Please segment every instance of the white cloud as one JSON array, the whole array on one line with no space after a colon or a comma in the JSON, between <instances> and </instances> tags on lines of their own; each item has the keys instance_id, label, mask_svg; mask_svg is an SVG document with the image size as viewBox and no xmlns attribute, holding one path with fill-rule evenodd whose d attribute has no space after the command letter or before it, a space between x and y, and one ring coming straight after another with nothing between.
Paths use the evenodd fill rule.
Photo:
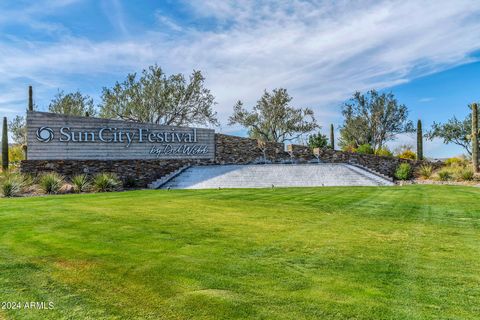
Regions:
<instances>
[{"instance_id":1,"label":"white cloud","mask_svg":"<svg viewBox=\"0 0 480 320\"><path fill-rule=\"evenodd\" d=\"M66 78L74 76L96 79L102 74L115 75L121 81L127 72L138 71L152 63L157 63L170 72L189 72L194 69L200 69L206 74L209 87L217 97L219 115L224 125L235 101L242 98L248 105L253 104L265 88L286 87L293 96L295 104L313 107L322 125L339 120L338 105L354 91L387 87L406 82L413 78L472 61L471 53L480 49L480 1L365 1L361 2L301 1L232 1L199 0L182 2L198 22L207 21L213 27L208 30L184 25L159 11L153 12L160 27L122 40L94 41L85 37L66 35L53 42L36 42L18 41L0 44L0 86L16 87L20 79L30 79L43 92L65 86ZM112 23L127 33L122 11L119 7ZM70 1L55 4L70 5ZM226 130L238 130L222 126Z\"/></svg>"},{"instance_id":2,"label":"white cloud","mask_svg":"<svg viewBox=\"0 0 480 320\"><path fill-rule=\"evenodd\" d=\"M113 27L124 36L129 36L130 34L126 24L124 10L122 5L119 0L102 0L101 3L102 8L106 16Z\"/></svg>"}]
</instances>

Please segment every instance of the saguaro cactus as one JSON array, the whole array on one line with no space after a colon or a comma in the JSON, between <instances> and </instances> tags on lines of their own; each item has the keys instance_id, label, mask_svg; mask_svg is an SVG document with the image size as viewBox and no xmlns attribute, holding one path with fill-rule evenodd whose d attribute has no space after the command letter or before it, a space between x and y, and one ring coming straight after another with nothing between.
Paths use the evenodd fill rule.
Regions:
<instances>
[{"instance_id":1,"label":"saguaro cactus","mask_svg":"<svg viewBox=\"0 0 480 320\"><path fill-rule=\"evenodd\" d=\"M478 148L478 107L477 103L473 103L471 106L472 112L472 131L471 135L472 139L472 160L473 168L474 172L478 172Z\"/></svg>"},{"instance_id":2,"label":"saguaro cactus","mask_svg":"<svg viewBox=\"0 0 480 320\"><path fill-rule=\"evenodd\" d=\"M33 111L33 90L32 86L29 86L29 92L28 109L29 111Z\"/></svg>"},{"instance_id":3,"label":"saguaro cactus","mask_svg":"<svg viewBox=\"0 0 480 320\"><path fill-rule=\"evenodd\" d=\"M332 123L330 126L330 146L333 151L335 148L334 131L334 126Z\"/></svg>"},{"instance_id":4,"label":"saguaro cactus","mask_svg":"<svg viewBox=\"0 0 480 320\"><path fill-rule=\"evenodd\" d=\"M3 120L2 139L2 166L3 170L7 170L8 168L9 161L8 148L8 136L7 117L4 117Z\"/></svg>"},{"instance_id":5,"label":"saguaro cactus","mask_svg":"<svg viewBox=\"0 0 480 320\"><path fill-rule=\"evenodd\" d=\"M418 120L417 125L417 159L419 160L423 160L423 137L422 124L421 120Z\"/></svg>"},{"instance_id":6,"label":"saguaro cactus","mask_svg":"<svg viewBox=\"0 0 480 320\"><path fill-rule=\"evenodd\" d=\"M28 150L27 145L23 144L25 145L22 145L22 148L24 156L24 160L28 160L27 155L28 157L28 152L27 152Z\"/></svg>"}]
</instances>

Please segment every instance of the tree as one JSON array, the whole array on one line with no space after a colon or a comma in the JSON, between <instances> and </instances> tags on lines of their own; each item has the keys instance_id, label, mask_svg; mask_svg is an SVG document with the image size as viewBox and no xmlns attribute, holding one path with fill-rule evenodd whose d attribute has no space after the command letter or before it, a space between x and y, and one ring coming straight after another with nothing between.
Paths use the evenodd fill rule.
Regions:
<instances>
[{"instance_id":1,"label":"tree","mask_svg":"<svg viewBox=\"0 0 480 320\"><path fill-rule=\"evenodd\" d=\"M114 118L138 122L146 122L165 125L178 125L176 126L218 124L216 114L213 110L214 96L204 86L205 79L200 71L193 71L188 82L182 74L178 74L167 77L159 66L155 65L143 71L138 79L136 74L128 74L126 80L121 83L117 82L112 89L103 88L102 97L102 103L100 107L100 116L107 118Z\"/></svg>"},{"instance_id":2,"label":"tree","mask_svg":"<svg viewBox=\"0 0 480 320\"><path fill-rule=\"evenodd\" d=\"M358 92L354 93L353 97L349 101L345 103L342 109L342 113L345 119L343 124L340 129L340 144L345 147L351 145L355 147L365 144L370 144L374 150L381 148L385 143L394 139L397 134L411 132L415 130L412 122L408 120L408 110L406 106L400 105L392 93L387 93L379 94L376 90L371 90L365 94Z\"/></svg>"},{"instance_id":3,"label":"tree","mask_svg":"<svg viewBox=\"0 0 480 320\"><path fill-rule=\"evenodd\" d=\"M26 117L17 115L14 119L9 122L9 127L14 143L18 144L25 145L27 141L27 132L26 127L25 118Z\"/></svg>"},{"instance_id":4,"label":"tree","mask_svg":"<svg viewBox=\"0 0 480 320\"><path fill-rule=\"evenodd\" d=\"M96 113L96 108L95 110L93 99L87 95L83 95L78 91L71 93L66 94L62 91L59 91L52 100L48 108L49 112L68 115L75 116L85 116L87 113L93 117Z\"/></svg>"},{"instance_id":5,"label":"tree","mask_svg":"<svg viewBox=\"0 0 480 320\"><path fill-rule=\"evenodd\" d=\"M318 134L313 134L308 137L308 145L312 150L315 148L325 149L325 148L329 147L328 139L327 139L326 135L325 135L320 132L316 133Z\"/></svg>"},{"instance_id":6,"label":"tree","mask_svg":"<svg viewBox=\"0 0 480 320\"><path fill-rule=\"evenodd\" d=\"M297 108L290 106L291 98L285 89L275 89L270 93L266 91L258 101L251 112L245 109L242 102L238 101L234 108L234 113L229 119L229 125L239 124L248 129L250 137L265 141L278 142L282 142L293 140L298 138L303 134L310 132L318 127L315 120L313 111L308 108Z\"/></svg>"},{"instance_id":7,"label":"tree","mask_svg":"<svg viewBox=\"0 0 480 320\"><path fill-rule=\"evenodd\" d=\"M434 122L430 130L425 135L427 139L432 140L435 138L443 139L443 142L446 144L452 143L462 147L470 155L472 155L471 147L472 117L471 112L464 120L458 120L455 116L447 121L446 123L438 123Z\"/></svg>"}]
</instances>

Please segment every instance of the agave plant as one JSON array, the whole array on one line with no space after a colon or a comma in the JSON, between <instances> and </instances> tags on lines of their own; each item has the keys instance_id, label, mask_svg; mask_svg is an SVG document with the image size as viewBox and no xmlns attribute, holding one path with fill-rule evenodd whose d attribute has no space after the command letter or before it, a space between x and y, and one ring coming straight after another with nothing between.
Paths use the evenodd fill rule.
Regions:
<instances>
[{"instance_id":1,"label":"agave plant","mask_svg":"<svg viewBox=\"0 0 480 320\"><path fill-rule=\"evenodd\" d=\"M93 181L93 187L95 191L99 192L103 192L114 191L118 189L121 183L120 182L116 175L112 173L101 173L94 176Z\"/></svg>"},{"instance_id":2,"label":"agave plant","mask_svg":"<svg viewBox=\"0 0 480 320\"><path fill-rule=\"evenodd\" d=\"M423 178L425 179L429 179L432 176L433 172L433 168L432 166L427 164L424 164L420 166L418 170L418 174Z\"/></svg>"},{"instance_id":3,"label":"agave plant","mask_svg":"<svg viewBox=\"0 0 480 320\"><path fill-rule=\"evenodd\" d=\"M6 197L13 197L19 195L22 191L25 185L25 181L24 176L18 173L8 173L3 176L0 183L1 191L3 196Z\"/></svg>"},{"instance_id":4,"label":"agave plant","mask_svg":"<svg viewBox=\"0 0 480 320\"><path fill-rule=\"evenodd\" d=\"M75 176L71 178L71 180L74 192L79 193L88 191L88 190L90 186L90 182L87 175L85 174L80 174Z\"/></svg>"},{"instance_id":5,"label":"agave plant","mask_svg":"<svg viewBox=\"0 0 480 320\"><path fill-rule=\"evenodd\" d=\"M439 171L438 172L438 176L439 180L444 181L446 181L451 180L452 176L452 174L451 170L447 168L444 168Z\"/></svg>"},{"instance_id":6,"label":"agave plant","mask_svg":"<svg viewBox=\"0 0 480 320\"><path fill-rule=\"evenodd\" d=\"M51 173L47 173L41 176L39 181L40 187L44 193L49 194L54 194L58 193L64 182L64 180L63 176L62 176L57 173L53 172Z\"/></svg>"},{"instance_id":7,"label":"agave plant","mask_svg":"<svg viewBox=\"0 0 480 320\"><path fill-rule=\"evenodd\" d=\"M454 176L456 180L461 181L470 181L474 179L474 172L472 168L466 167L458 167L454 172Z\"/></svg>"}]
</instances>

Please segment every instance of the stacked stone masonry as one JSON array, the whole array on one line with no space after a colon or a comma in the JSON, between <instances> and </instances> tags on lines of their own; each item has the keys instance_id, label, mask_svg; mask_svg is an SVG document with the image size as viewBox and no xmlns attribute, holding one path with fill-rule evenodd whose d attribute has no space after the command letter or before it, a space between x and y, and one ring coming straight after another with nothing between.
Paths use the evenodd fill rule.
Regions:
<instances>
[{"instance_id":1,"label":"stacked stone masonry","mask_svg":"<svg viewBox=\"0 0 480 320\"><path fill-rule=\"evenodd\" d=\"M68 178L78 174L83 174L93 175L104 172L115 173L123 182L128 184L133 180L135 183L135 187L146 187L148 183L156 180L174 171L187 164L206 164L210 161L200 160L195 161L177 160L110 160L106 161L102 160L27 160L21 162L21 171L27 173L38 175L47 172L56 172Z\"/></svg>"},{"instance_id":2,"label":"stacked stone masonry","mask_svg":"<svg viewBox=\"0 0 480 320\"><path fill-rule=\"evenodd\" d=\"M215 134L215 146L216 150L215 155L215 162L219 164L236 164L260 162L266 158L270 161L276 161L285 158L284 143L274 143L270 142L263 144L258 142L258 140L254 139L240 137L221 134Z\"/></svg>"}]
</instances>

